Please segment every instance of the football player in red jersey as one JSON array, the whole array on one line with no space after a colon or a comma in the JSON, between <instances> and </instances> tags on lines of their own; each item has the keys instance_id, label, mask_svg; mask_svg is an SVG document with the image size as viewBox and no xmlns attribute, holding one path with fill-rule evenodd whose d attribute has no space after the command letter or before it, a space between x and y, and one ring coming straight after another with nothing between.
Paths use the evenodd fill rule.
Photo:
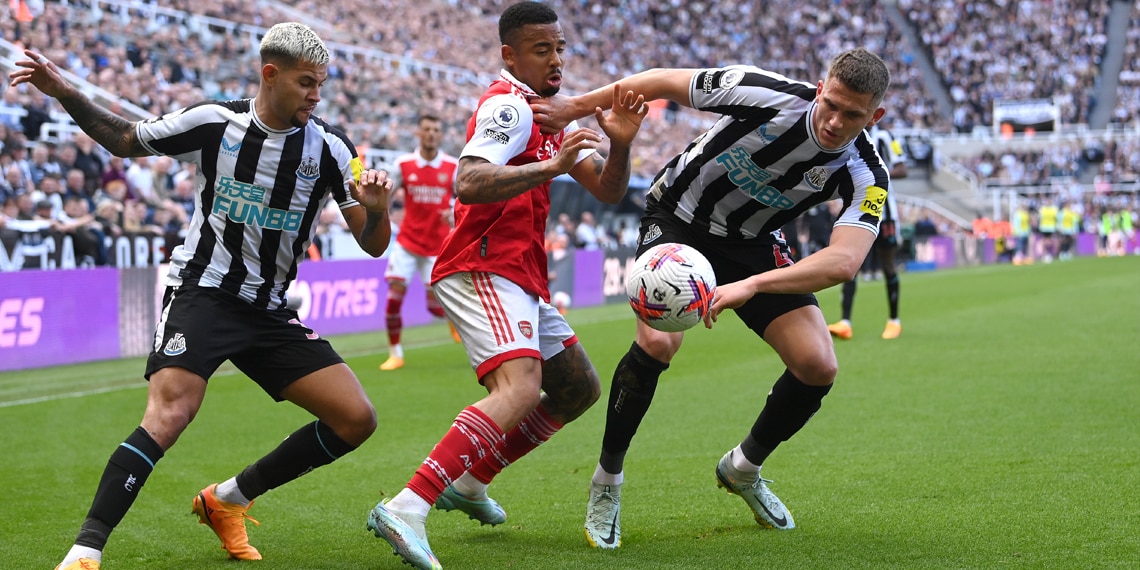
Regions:
<instances>
[{"instance_id":1,"label":"football player in red jersey","mask_svg":"<svg viewBox=\"0 0 1140 570\"><path fill-rule=\"evenodd\" d=\"M613 88L610 114L597 109L595 115L603 134L571 123L554 133L542 133L532 117L529 100L556 94L561 86L566 40L556 14L547 4L525 1L506 8L498 23L504 69L483 95L467 129L467 143L459 160L454 230L446 237L432 274L433 289L462 338L472 366L489 395L462 410L402 491L374 508L367 523L377 536L385 538L405 561L423 570L440 567L424 535L424 521L433 504L446 510L457 509L487 525L505 522L504 510L485 493L495 474L551 437L562 425L579 417L601 394L597 373L566 320L549 301L545 230L550 208L549 185L554 176L569 174L599 200L613 204L625 197L630 173L630 146L647 111L643 99ZM609 140L608 159L596 153L604 134ZM401 532L404 523L416 530L412 536Z\"/></svg>"}]
</instances>

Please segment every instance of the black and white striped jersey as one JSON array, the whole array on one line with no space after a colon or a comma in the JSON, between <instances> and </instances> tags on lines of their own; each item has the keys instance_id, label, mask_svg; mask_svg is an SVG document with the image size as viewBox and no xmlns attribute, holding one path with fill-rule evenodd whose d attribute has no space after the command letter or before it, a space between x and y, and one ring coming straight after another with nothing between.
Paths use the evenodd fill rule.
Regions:
<instances>
[{"instance_id":1,"label":"black and white striped jersey","mask_svg":"<svg viewBox=\"0 0 1140 570\"><path fill-rule=\"evenodd\" d=\"M905 156L900 142L887 130L875 125L867 129L867 136L872 142L876 150L889 172L896 164L905 160ZM883 211L882 221L898 222L898 209L894 188L888 188L888 198Z\"/></svg>"},{"instance_id":2,"label":"black and white striped jersey","mask_svg":"<svg viewBox=\"0 0 1140 570\"><path fill-rule=\"evenodd\" d=\"M887 198L888 174L865 132L840 150L824 150L817 140L810 121L815 111L816 86L751 66L736 65L696 72L689 87L692 108L724 115L707 131L697 138L658 173L650 190L649 203L670 212L692 226L716 236L744 239L769 238L781 227L815 205L838 197L844 203L835 225L858 226L877 234L882 206Z\"/></svg>"},{"instance_id":3,"label":"black and white striped jersey","mask_svg":"<svg viewBox=\"0 0 1140 570\"><path fill-rule=\"evenodd\" d=\"M137 124L138 137L148 151L197 164L195 209L184 244L174 249L166 285L192 284L224 290L260 307L275 309L284 306L286 289L296 275L298 259L305 252L315 232L319 212L331 195L343 209L358 204L349 194L348 181L358 176L363 167L350 140L341 132L313 116L304 127L282 131L269 128L256 116L250 99L224 102L207 101Z\"/></svg>"}]
</instances>

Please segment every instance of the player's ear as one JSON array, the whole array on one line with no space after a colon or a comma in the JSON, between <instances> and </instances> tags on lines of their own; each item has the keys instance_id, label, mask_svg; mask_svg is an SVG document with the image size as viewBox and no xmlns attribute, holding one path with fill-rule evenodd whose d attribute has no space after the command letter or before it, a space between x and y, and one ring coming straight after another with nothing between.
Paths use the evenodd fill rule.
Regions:
<instances>
[{"instance_id":1,"label":"player's ear","mask_svg":"<svg viewBox=\"0 0 1140 570\"><path fill-rule=\"evenodd\" d=\"M265 63L261 69L261 80L263 84L270 85L275 83L280 73L280 69L275 63Z\"/></svg>"},{"instance_id":2,"label":"player's ear","mask_svg":"<svg viewBox=\"0 0 1140 570\"><path fill-rule=\"evenodd\" d=\"M880 121L885 114L886 108L880 107L873 112L871 121L866 125L866 128L870 128Z\"/></svg>"}]
</instances>

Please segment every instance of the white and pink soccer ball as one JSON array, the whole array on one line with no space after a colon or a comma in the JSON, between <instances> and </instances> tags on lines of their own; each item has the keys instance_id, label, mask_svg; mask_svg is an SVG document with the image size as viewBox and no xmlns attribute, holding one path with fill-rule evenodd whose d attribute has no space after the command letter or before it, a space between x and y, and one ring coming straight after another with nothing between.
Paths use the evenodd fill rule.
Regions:
<instances>
[{"instance_id":1,"label":"white and pink soccer ball","mask_svg":"<svg viewBox=\"0 0 1140 570\"><path fill-rule=\"evenodd\" d=\"M637 258L627 276L627 291L631 307L639 319L655 329L666 332L678 332L686 330L701 322L711 306L716 286L715 274L708 260L694 248L680 243L664 243L653 247Z\"/></svg>"}]
</instances>

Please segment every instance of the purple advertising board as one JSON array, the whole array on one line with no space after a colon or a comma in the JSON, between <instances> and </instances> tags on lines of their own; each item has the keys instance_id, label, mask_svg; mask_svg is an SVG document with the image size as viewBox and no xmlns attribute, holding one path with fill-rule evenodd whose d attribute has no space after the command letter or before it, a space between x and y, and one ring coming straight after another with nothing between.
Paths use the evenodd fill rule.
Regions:
<instances>
[{"instance_id":1,"label":"purple advertising board","mask_svg":"<svg viewBox=\"0 0 1140 570\"><path fill-rule=\"evenodd\" d=\"M118 323L119 273L115 268L81 270L0 272L0 371L13 370L117 358L121 355Z\"/></svg>"},{"instance_id":2,"label":"purple advertising board","mask_svg":"<svg viewBox=\"0 0 1140 570\"><path fill-rule=\"evenodd\" d=\"M306 262L299 265L297 278L288 295L299 300L298 312L301 322L322 335L328 335L385 330L387 287L384 275L388 259L365 259L357 260ZM417 276L408 286L401 313L404 327L431 323L433 319L426 306L426 287Z\"/></svg>"}]
</instances>

